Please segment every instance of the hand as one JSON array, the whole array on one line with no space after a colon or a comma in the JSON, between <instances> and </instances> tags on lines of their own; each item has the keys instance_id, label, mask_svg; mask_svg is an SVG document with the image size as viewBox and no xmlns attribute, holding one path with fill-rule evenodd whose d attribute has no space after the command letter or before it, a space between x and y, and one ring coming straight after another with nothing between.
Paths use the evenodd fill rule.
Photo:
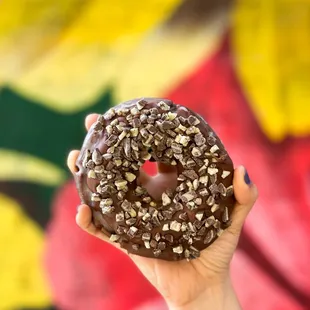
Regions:
<instances>
[{"instance_id":1,"label":"hand","mask_svg":"<svg viewBox=\"0 0 310 310\"><path fill-rule=\"evenodd\" d=\"M183 261L172 262L156 259L146 258L130 254L131 258L145 276L157 289L165 299L168 304L170 309L216 309L241 309L230 282L230 263L237 246L240 234L246 217L255 203L258 195L256 186L250 182L246 170L241 166L235 169L233 184L237 201L232 216L232 223L214 243L206 249L202 251L200 257L189 262ZM163 165L159 165L158 168L159 173L156 177L152 178L142 172L140 177L143 184L154 197L159 196L162 188L164 188L165 184L175 180L175 168ZM104 241L109 242L109 238L92 224L92 216L90 208L86 205L81 205L78 210L76 221L79 226L88 233L97 237ZM68 165L73 174L75 171L75 163L80 151L72 151L68 157ZM93 124L98 115L92 114L87 117L85 122L87 130ZM120 248L119 244L114 243L112 244Z\"/></svg>"}]
</instances>

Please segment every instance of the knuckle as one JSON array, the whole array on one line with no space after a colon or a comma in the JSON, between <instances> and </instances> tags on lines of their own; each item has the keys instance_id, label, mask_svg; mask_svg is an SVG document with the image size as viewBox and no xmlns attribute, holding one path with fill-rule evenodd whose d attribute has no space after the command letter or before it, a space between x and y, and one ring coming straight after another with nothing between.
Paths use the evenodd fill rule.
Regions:
<instances>
[{"instance_id":1,"label":"knuckle","mask_svg":"<svg viewBox=\"0 0 310 310\"><path fill-rule=\"evenodd\" d=\"M227 233L231 234L234 237L239 237L241 233L242 228L236 225L232 225L227 229Z\"/></svg>"}]
</instances>

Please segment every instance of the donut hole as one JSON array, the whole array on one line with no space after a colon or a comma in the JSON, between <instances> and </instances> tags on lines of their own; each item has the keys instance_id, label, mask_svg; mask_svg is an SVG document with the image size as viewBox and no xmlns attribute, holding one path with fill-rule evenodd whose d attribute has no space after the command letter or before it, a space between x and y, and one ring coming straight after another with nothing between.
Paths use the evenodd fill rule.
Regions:
<instances>
[{"instance_id":1,"label":"donut hole","mask_svg":"<svg viewBox=\"0 0 310 310\"><path fill-rule=\"evenodd\" d=\"M176 167L159 163L152 161L148 161L140 168L145 172L151 177L146 183L141 177L140 180L141 184L146 188L150 196L151 196L156 200L160 200L163 192L169 189L173 191L177 188L177 179L178 175Z\"/></svg>"},{"instance_id":2,"label":"donut hole","mask_svg":"<svg viewBox=\"0 0 310 310\"><path fill-rule=\"evenodd\" d=\"M154 161L146 161L141 168L145 172L150 176L155 176L157 173L157 163Z\"/></svg>"}]
</instances>

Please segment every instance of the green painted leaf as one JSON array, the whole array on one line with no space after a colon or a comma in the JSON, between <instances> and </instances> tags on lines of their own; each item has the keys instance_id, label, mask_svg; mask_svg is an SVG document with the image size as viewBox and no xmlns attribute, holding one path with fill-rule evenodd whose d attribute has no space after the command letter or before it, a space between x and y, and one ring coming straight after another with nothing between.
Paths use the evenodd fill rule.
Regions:
<instances>
[{"instance_id":1,"label":"green painted leaf","mask_svg":"<svg viewBox=\"0 0 310 310\"><path fill-rule=\"evenodd\" d=\"M33 155L49 161L65 169L67 153L74 148L79 149L85 136L84 121L85 116L92 112L104 113L112 104L111 93L107 92L96 102L89 108L83 111L71 114L61 114L47 109L43 106L23 97L9 89L5 88L0 93L0 132L2 133L0 137L0 147L19 151Z\"/></svg>"}]
</instances>

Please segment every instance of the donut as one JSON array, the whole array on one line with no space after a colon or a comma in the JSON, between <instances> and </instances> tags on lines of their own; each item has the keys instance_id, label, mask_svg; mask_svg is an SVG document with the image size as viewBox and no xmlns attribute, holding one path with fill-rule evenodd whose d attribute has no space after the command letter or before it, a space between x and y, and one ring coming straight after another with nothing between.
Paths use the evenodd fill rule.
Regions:
<instances>
[{"instance_id":1,"label":"donut","mask_svg":"<svg viewBox=\"0 0 310 310\"><path fill-rule=\"evenodd\" d=\"M235 202L233 187L233 163L219 138L203 118L184 106L178 105L169 100L154 98L139 98L122 103L101 115L89 130L76 163L77 171L75 175L76 184L82 203L89 205L93 215L93 223L107 235L112 242L117 242L129 253L147 257L173 261L185 259L190 260L199 257L201 251L213 243L230 224L231 215ZM154 161L175 167L176 175L176 186L165 188L159 199L154 199L140 181L140 170L146 161Z\"/></svg>"}]
</instances>

